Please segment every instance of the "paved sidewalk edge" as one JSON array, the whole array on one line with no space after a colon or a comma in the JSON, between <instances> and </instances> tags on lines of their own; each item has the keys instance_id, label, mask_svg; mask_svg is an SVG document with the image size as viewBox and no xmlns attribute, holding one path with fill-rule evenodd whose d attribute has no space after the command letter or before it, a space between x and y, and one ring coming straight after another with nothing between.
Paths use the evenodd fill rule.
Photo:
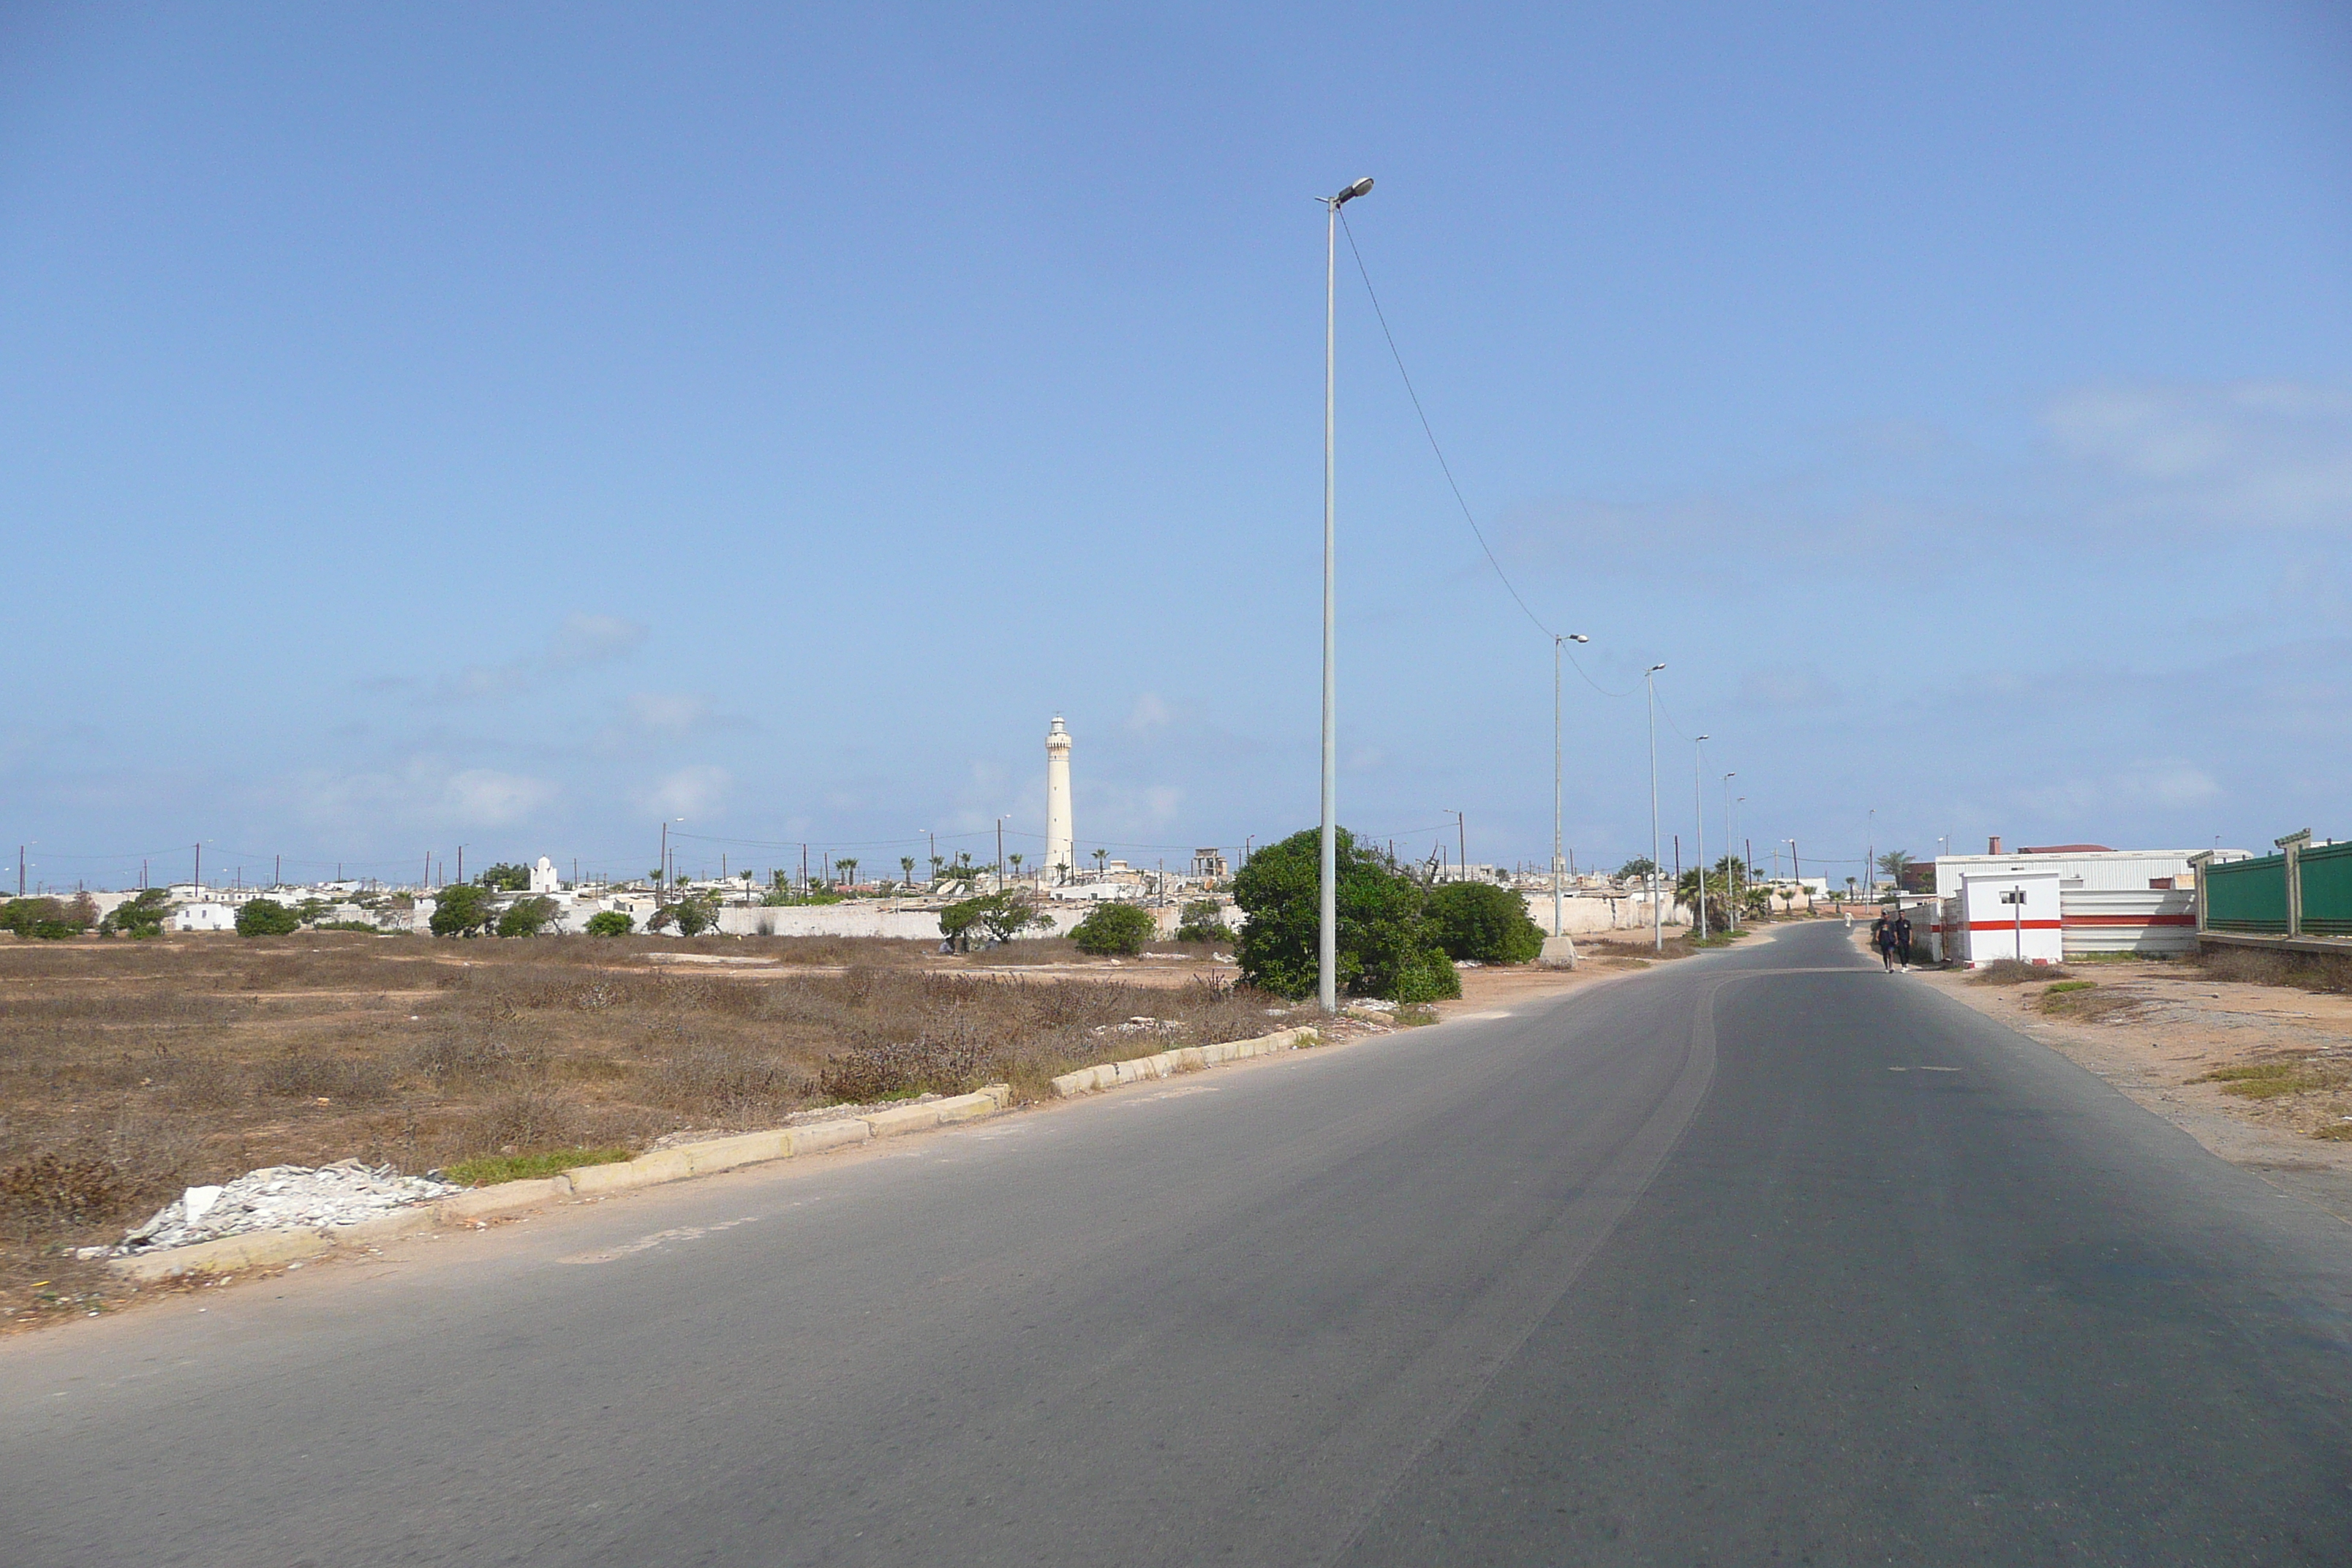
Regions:
<instances>
[{"instance_id":1,"label":"paved sidewalk edge","mask_svg":"<svg viewBox=\"0 0 2352 1568\"><path fill-rule=\"evenodd\" d=\"M141 1283L193 1274L218 1274L292 1262L324 1253L343 1243L370 1243L421 1232L478 1224L568 1198L607 1194L684 1180L751 1165L812 1154L1002 1114L1011 1107L1011 1086L994 1083L976 1092L853 1118L733 1136L653 1152L625 1162L580 1167L550 1178L516 1181L473 1189L343 1227L255 1232L107 1261L118 1275Z\"/></svg>"}]
</instances>

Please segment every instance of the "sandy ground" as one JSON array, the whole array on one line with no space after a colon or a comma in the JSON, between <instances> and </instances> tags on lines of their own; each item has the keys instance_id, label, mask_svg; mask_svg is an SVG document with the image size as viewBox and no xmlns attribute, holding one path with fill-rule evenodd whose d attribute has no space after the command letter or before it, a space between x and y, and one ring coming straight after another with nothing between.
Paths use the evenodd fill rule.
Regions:
<instances>
[{"instance_id":1,"label":"sandy ground","mask_svg":"<svg viewBox=\"0 0 2352 1568\"><path fill-rule=\"evenodd\" d=\"M2352 1221L2352 1142L2318 1140L2311 1134L2324 1127L2352 1123L2352 997L2210 979L2189 962L2124 961L2077 962L2067 967L2073 978L2093 980L2107 1017L2050 1016L2039 1007L2048 984L1988 985L1958 972L1914 971L1912 977L2074 1059L2137 1103L2181 1127L2214 1154ZM2261 1100L2224 1094L2222 1084L2197 1080L2215 1068L2281 1061L2296 1061L2342 1081L2331 1087Z\"/></svg>"}]
</instances>

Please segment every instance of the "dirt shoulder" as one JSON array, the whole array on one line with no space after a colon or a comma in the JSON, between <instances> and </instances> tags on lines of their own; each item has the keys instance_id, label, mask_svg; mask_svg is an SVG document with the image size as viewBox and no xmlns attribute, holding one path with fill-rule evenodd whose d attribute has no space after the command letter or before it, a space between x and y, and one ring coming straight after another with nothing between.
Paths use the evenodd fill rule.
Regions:
<instances>
[{"instance_id":1,"label":"dirt shoulder","mask_svg":"<svg viewBox=\"0 0 2352 1568\"><path fill-rule=\"evenodd\" d=\"M2352 997L2217 979L2190 961L2071 961L2064 974L2020 984L1988 984L1962 972L1913 971L1913 978L2075 1060L2137 1103L2180 1126L2215 1155L2352 1222L2352 1142L2331 1129L2352 1128Z\"/></svg>"}]
</instances>

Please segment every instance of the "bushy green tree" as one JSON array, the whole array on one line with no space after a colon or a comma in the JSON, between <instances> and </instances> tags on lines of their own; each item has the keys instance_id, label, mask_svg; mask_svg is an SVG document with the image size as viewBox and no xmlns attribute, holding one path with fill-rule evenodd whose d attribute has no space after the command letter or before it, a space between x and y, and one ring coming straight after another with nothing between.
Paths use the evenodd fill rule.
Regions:
<instances>
[{"instance_id":1,"label":"bushy green tree","mask_svg":"<svg viewBox=\"0 0 2352 1568\"><path fill-rule=\"evenodd\" d=\"M940 931L960 948L968 947L975 936L1000 942L1009 941L1028 930L1049 927L1052 923L1028 899L1008 889L951 903L940 912Z\"/></svg>"},{"instance_id":2,"label":"bushy green tree","mask_svg":"<svg viewBox=\"0 0 2352 1568\"><path fill-rule=\"evenodd\" d=\"M1182 908L1181 921L1174 939L1181 942L1231 942L1235 940L1235 931L1223 921L1222 905L1216 900L1202 900L1186 903Z\"/></svg>"},{"instance_id":3,"label":"bushy green tree","mask_svg":"<svg viewBox=\"0 0 2352 1568\"><path fill-rule=\"evenodd\" d=\"M236 917L236 929L240 936L250 937L290 934L300 929L301 920L296 910L272 899L257 898L248 900L240 907Z\"/></svg>"},{"instance_id":4,"label":"bushy green tree","mask_svg":"<svg viewBox=\"0 0 2352 1568\"><path fill-rule=\"evenodd\" d=\"M592 916L585 924L586 934L597 937L616 937L630 934L634 927L633 918L623 910L604 910Z\"/></svg>"},{"instance_id":5,"label":"bushy green tree","mask_svg":"<svg viewBox=\"0 0 2352 1568\"><path fill-rule=\"evenodd\" d=\"M1412 1004L1459 995L1461 983L1451 963L1436 944L1425 910L1425 889L1381 852L1360 846L1354 836L1340 828L1335 832L1338 990ZM1234 879L1234 898L1249 918L1237 941L1237 954L1245 982L1285 996L1304 997L1317 990L1319 892L1319 829L1307 829L1255 853Z\"/></svg>"},{"instance_id":6,"label":"bushy green tree","mask_svg":"<svg viewBox=\"0 0 2352 1568\"><path fill-rule=\"evenodd\" d=\"M530 937L539 935L556 920L558 911L554 900L544 896L535 896L518 900L499 915L496 933L501 937Z\"/></svg>"},{"instance_id":7,"label":"bushy green tree","mask_svg":"<svg viewBox=\"0 0 2352 1568\"><path fill-rule=\"evenodd\" d=\"M41 940L64 940L77 935L96 920L94 908L85 896L79 896L72 905L47 895L10 900L0 905L0 929L9 930L21 937ZM86 910L89 920L79 918Z\"/></svg>"},{"instance_id":8,"label":"bushy green tree","mask_svg":"<svg viewBox=\"0 0 2352 1568\"><path fill-rule=\"evenodd\" d=\"M1140 952L1147 942L1156 935L1157 922L1150 912L1136 904L1114 900L1098 904L1071 931L1072 940L1082 952L1096 955L1133 955Z\"/></svg>"},{"instance_id":9,"label":"bushy green tree","mask_svg":"<svg viewBox=\"0 0 2352 1568\"><path fill-rule=\"evenodd\" d=\"M1438 945L1454 961L1475 961L1482 963L1526 963L1541 954L1543 931L1528 916L1524 900L1516 889L1490 883L1465 881L1440 885L1429 894L1428 910Z\"/></svg>"},{"instance_id":10,"label":"bushy green tree","mask_svg":"<svg viewBox=\"0 0 2352 1568\"><path fill-rule=\"evenodd\" d=\"M117 908L99 922L99 930L101 936L121 934L139 940L159 936L163 929L168 894L164 889L148 889Z\"/></svg>"},{"instance_id":11,"label":"bushy green tree","mask_svg":"<svg viewBox=\"0 0 2352 1568\"><path fill-rule=\"evenodd\" d=\"M1635 856L1619 868L1616 876L1619 880L1629 882L1646 879L1656 868L1655 863L1649 857Z\"/></svg>"},{"instance_id":12,"label":"bushy green tree","mask_svg":"<svg viewBox=\"0 0 2352 1568\"><path fill-rule=\"evenodd\" d=\"M500 862L491 866L479 874L476 883L482 888L496 891L521 891L529 889L530 882L530 870L520 864Z\"/></svg>"},{"instance_id":13,"label":"bushy green tree","mask_svg":"<svg viewBox=\"0 0 2352 1568\"><path fill-rule=\"evenodd\" d=\"M479 935L493 918L493 903L488 891L477 884L460 883L445 887L437 891L436 908L428 924L435 936Z\"/></svg>"}]
</instances>

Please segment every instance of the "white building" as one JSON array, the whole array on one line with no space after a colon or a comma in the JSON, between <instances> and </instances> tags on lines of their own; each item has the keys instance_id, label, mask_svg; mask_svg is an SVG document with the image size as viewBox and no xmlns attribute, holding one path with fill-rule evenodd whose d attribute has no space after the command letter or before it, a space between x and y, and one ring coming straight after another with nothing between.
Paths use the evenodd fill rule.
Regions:
<instances>
[{"instance_id":1,"label":"white building","mask_svg":"<svg viewBox=\"0 0 2352 1568\"><path fill-rule=\"evenodd\" d=\"M1948 930L1948 961L1981 963L1980 950L2000 958L2017 945L2011 907L1987 914L1972 906L1964 911L1957 905L1971 886L2025 887L2030 896L2051 878L2058 906L2045 941L2046 958L2027 952L2026 962L2056 962L2062 955L2100 952L2179 953L2196 951L2195 874L2187 850L2122 850L2085 844L2028 847L2004 855L1996 837L1985 855L1938 857L1934 865L1938 911L1932 921L1940 934Z\"/></svg>"}]
</instances>

